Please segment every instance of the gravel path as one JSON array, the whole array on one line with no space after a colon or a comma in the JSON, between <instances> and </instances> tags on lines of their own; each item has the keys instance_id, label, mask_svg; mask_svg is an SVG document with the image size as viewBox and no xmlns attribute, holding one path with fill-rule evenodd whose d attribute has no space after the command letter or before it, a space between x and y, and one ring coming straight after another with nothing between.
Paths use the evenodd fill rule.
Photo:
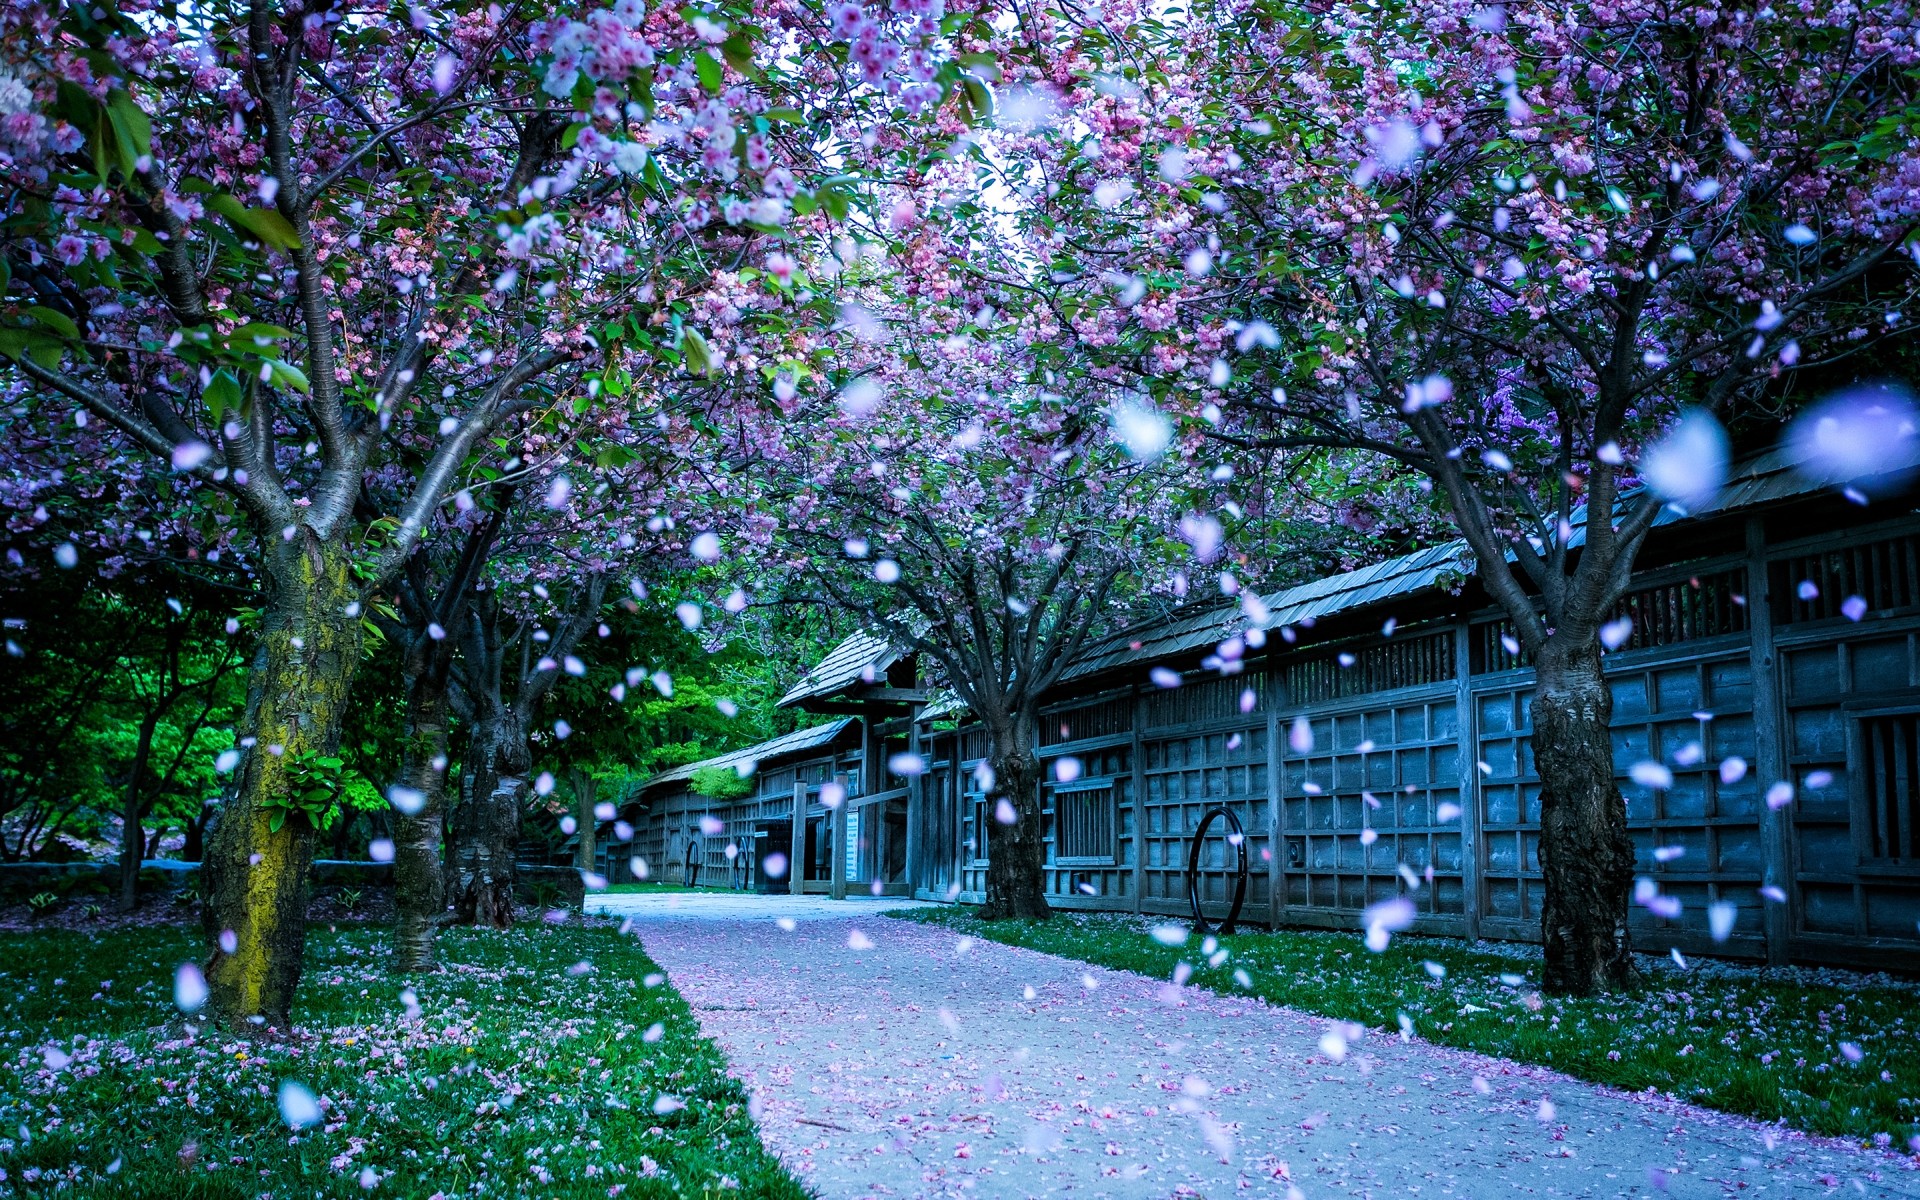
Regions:
<instances>
[{"instance_id":1,"label":"gravel path","mask_svg":"<svg viewBox=\"0 0 1920 1200\"><path fill-rule=\"evenodd\" d=\"M865 912L810 908L797 921L782 897L744 903L693 921L650 898L605 907L624 912L753 1092L767 1144L822 1197L1228 1197L1764 1196L1920 1196L1920 1176L1901 1160L1660 1099L1622 1094L1533 1068L1359 1030L1338 1062L1328 1020L953 934Z\"/></svg>"}]
</instances>

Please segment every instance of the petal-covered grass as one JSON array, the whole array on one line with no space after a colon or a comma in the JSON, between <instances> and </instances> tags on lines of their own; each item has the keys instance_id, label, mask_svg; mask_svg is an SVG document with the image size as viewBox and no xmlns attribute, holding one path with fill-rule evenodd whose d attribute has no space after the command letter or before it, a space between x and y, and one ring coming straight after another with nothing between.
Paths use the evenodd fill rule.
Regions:
<instances>
[{"instance_id":1,"label":"petal-covered grass","mask_svg":"<svg viewBox=\"0 0 1920 1200\"><path fill-rule=\"evenodd\" d=\"M578 918L501 933L454 929L442 935L442 971L405 980L388 973L385 929L344 926L311 930L295 1038L260 1044L189 1026L174 1008L174 968L198 954L198 937L183 928L132 930L95 936L61 931L0 937L0 1194L199 1197L399 1196L678 1197L722 1196L803 1198L806 1194L758 1140L745 1093L636 938ZM317 1096L322 1122L294 1133L281 1113L280 1086L291 1079Z\"/></svg>"},{"instance_id":2,"label":"petal-covered grass","mask_svg":"<svg viewBox=\"0 0 1920 1200\"><path fill-rule=\"evenodd\" d=\"M1239 934L1211 945L1166 918L1061 913L1048 921L981 921L962 908L922 908L889 915L949 927L956 932L1161 978L1179 978L1184 964L1191 985L1258 996L1271 1003L1385 1030L1406 1029L1434 1043L1553 1068L1579 1078L1634 1091L1650 1089L1719 1110L1785 1123L1799 1129L1920 1152L1920 986L1886 977L1789 968L1776 970L1698 963L1684 970L1668 960L1644 959L1643 985L1631 994L1585 999L1557 998L1540 993L1540 959L1523 948L1398 936L1384 953L1369 952L1358 934L1282 930Z\"/></svg>"}]
</instances>

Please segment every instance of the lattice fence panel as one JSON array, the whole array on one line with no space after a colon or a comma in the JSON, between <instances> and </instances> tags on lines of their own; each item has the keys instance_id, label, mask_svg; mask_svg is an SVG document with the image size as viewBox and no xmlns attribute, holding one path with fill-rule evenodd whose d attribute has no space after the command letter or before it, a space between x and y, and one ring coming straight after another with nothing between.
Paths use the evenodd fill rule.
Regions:
<instances>
[{"instance_id":1,"label":"lattice fence panel","mask_svg":"<svg viewBox=\"0 0 1920 1200\"><path fill-rule=\"evenodd\" d=\"M1769 590L1776 622L1783 624L1840 618L1849 599L1857 596L1871 612L1909 610L1920 604L1920 534L1908 533L1836 548L1822 547L1777 558L1769 564Z\"/></svg>"},{"instance_id":2,"label":"lattice fence panel","mask_svg":"<svg viewBox=\"0 0 1920 1200\"><path fill-rule=\"evenodd\" d=\"M1250 877L1246 913L1257 918L1268 906L1266 856L1269 846L1267 729L1264 720L1247 722L1229 729L1171 737L1157 737L1144 742L1142 818L1146 853L1143 876L1143 905L1151 911L1188 912L1185 872L1191 837L1208 809L1217 805L1229 808L1240 820L1248 838ZM1232 885L1222 836L1208 837L1200 878L1202 903L1220 909L1230 902ZM1216 821L1209 835L1224 834L1223 822Z\"/></svg>"},{"instance_id":3,"label":"lattice fence panel","mask_svg":"<svg viewBox=\"0 0 1920 1200\"><path fill-rule=\"evenodd\" d=\"M1689 640L1745 632L1750 625L1746 604L1747 574L1743 564L1725 565L1633 589L1608 611L1607 621L1630 618L1631 630L1614 652L1619 653L1675 645ZM1513 636L1513 623L1505 618L1473 624L1468 641L1472 672L1482 674L1531 666L1531 657Z\"/></svg>"},{"instance_id":4,"label":"lattice fence panel","mask_svg":"<svg viewBox=\"0 0 1920 1200\"><path fill-rule=\"evenodd\" d=\"M1790 647L1781 653L1788 759L1795 791L1790 808L1796 895L1796 935L1819 939L1893 939L1913 945L1920 920L1920 870L1888 843L1886 813L1873 812L1876 792L1898 802L1905 813L1916 813L1910 776L1903 789L1884 756L1872 757L1875 726L1894 714L1920 712L1920 665L1916 664L1915 634L1880 635ZM1876 766L1891 777L1876 777Z\"/></svg>"},{"instance_id":5,"label":"lattice fence panel","mask_svg":"<svg viewBox=\"0 0 1920 1200\"><path fill-rule=\"evenodd\" d=\"M1133 804L1131 746L1126 744L1049 756L1044 765L1043 804L1047 843L1047 888L1050 894L1075 903L1130 900L1133 856L1132 819ZM1102 844L1075 847L1087 852L1063 861L1060 853L1062 806L1075 806L1069 819L1079 818L1081 830L1100 835ZM1072 757L1077 765L1069 783L1057 783L1059 758Z\"/></svg>"},{"instance_id":6,"label":"lattice fence panel","mask_svg":"<svg viewBox=\"0 0 1920 1200\"><path fill-rule=\"evenodd\" d=\"M1289 724L1281 774L1283 904L1288 911L1350 914L1380 900L1405 893L1423 914L1458 917L1465 913L1465 867L1461 821L1458 707L1454 691L1407 696L1387 705L1343 712L1305 715L1312 747Z\"/></svg>"},{"instance_id":7,"label":"lattice fence panel","mask_svg":"<svg viewBox=\"0 0 1920 1200\"><path fill-rule=\"evenodd\" d=\"M1716 947L1720 953L1759 953L1763 922L1758 891L1764 872L1760 825L1765 785L1751 769L1743 778L1723 777L1719 766L1731 757L1752 765L1757 755L1750 665L1743 656L1613 667L1608 674L1614 702L1612 734L1616 779L1626 801L1637 874L1682 903L1681 917L1670 921L1637 904L1629 913L1636 940L1643 946L1709 947L1708 906L1725 901L1737 908L1732 940ZM1540 788L1530 752L1530 685L1476 693L1476 728L1480 767L1481 891L1482 929L1490 936L1537 939L1542 887L1538 856ZM1632 780L1635 764L1659 762L1672 773L1672 786L1658 789Z\"/></svg>"}]
</instances>

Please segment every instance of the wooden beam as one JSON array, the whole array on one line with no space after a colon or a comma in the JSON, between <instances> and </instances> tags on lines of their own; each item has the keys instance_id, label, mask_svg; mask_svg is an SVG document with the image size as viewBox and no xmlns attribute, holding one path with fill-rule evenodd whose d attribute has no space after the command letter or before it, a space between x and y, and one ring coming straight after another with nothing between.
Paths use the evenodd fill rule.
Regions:
<instances>
[{"instance_id":1,"label":"wooden beam","mask_svg":"<svg viewBox=\"0 0 1920 1200\"><path fill-rule=\"evenodd\" d=\"M806 815L809 789L796 770L796 779L793 795L792 828L792 841L789 854L789 895L803 895L806 847Z\"/></svg>"},{"instance_id":2,"label":"wooden beam","mask_svg":"<svg viewBox=\"0 0 1920 1200\"><path fill-rule=\"evenodd\" d=\"M852 694L856 698L860 700L881 703L908 703L913 704L926 703L933 698L932 690L923 688L902 688L886 686L873 686Z\"/></svg>"},{"instance_id":3,"label":"wooden beam","mask_svg":"<svg viewBox=\"0 0 1920 1200\"><path fill-rule=\"evenodd\" d=\"M1147 702L1144 694L1136 688L1131 709L1130 736L1130 759L1134 824L1132 840L1133 863L1131 872L1132 908L1135 913L1143 912L1144 896L1146 844L1145 828L1147 819L1143 734Z\"/></svg>"},{"instance_id":4,"label":"wooden beam","mask_svg":"<svg viewBox=\"0 0 1920 1200\"><path fill-rule=\"evenodd\" d=\"M1481 831L1482 806L1479 799L1480 774L1478 770L1477 739L1477 716L1471 684L1471 618L1463 617L1455 625L1456 729L1458 744L1458 767L1463 905L1468 939L1478 941L1481 912Z\"/></svg>"},{"instance_id":5,"label":"wooden beam","mask_svg":"<svg viewBox=\"0 0 1920 1200\"><path fill-rule=\"evenodd\" d=\"M1746 607L1750 633L1749 644L1756 754L1755 773L1763 785L1788 778L1767 566L1765 526L1763 518L1754 515L1746 521L1747 574ZM1786 963L1792 911L1798 897L1790 871L1791 807L1775 810L1762 803L1760 814L1764 884L1782 889L1789 898L1786 904L1762 899L1762 913L1768 963L1777 965Z\"/></svg>"},{"instance_id":6,"label":"wooden beam","mask_svg":"<svg viewBox=\"0 0 1920 1200\"><path fill-rule=\"evenodd\" d=\"M905 894L912 897L916 885L923 876L920 860L923 853L924 837L920 827L925 818L926 805L925 794L926 773L922 771L909 780L905 834L903 881L907 886ZM908 736L910 753L921 756L923 763L931 756L923 745L918 727L909 722Z\"/></svg>"},{"instance_id":7,"label":"wooden beam","mask_svg":"<svg viewBox=\"0 0 1920 1200\"><path fill-rule=\"evenodd\" d=\"M1285 849L1282 831L1282 736L1277 708L1270 708L1266 718L1267 768L1268 849L1270 857L1268 865L1269 899L1268 928L1279 929L1284 895L1283 858ZM1270 696L1277 693L1277 687L1270 686L1261 689Z\"/></svg>"}]
</instances>

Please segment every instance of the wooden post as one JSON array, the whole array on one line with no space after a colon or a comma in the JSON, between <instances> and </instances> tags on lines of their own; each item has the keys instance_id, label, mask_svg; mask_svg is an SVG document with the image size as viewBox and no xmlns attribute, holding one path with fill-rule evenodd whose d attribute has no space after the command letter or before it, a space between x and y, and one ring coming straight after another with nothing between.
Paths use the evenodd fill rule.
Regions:
<instances>
[{"instance_id":1,"label":"wooden post","mask_svg":"<svg viewBox=\"0 0 1920 1200\"><path fill-rule=\"evenodd\" d=\"M1481 806L1478 796L1479 779L1474 702L1471 686L1471 621L1463 617L1455 626L1455 656L1459 794L1463 906L1468 939L1477 941L1480 935L1481 903Z\"/></svg>"},{"instance_id":2,"label":"wooden post","mask_svg":"<svg viewBox=\"0 0 1920 1200\"><path fill-rule=\"evenodd\" d=\"M830 865L830 897L835 900L845 900L847 893L846 867L848 856L848 847L847 843L848 827L847 815L853 801L849 796L830 815L832 829Z\"/></svg>"},{"instance_id":3,"label":"wooden post","mask_svg":"<svg viewBox=\"0 0 1920 1200\"><path fill-rule=\"evenodd\" d=\"M1146 711L1146 697L1136 689L1132 710L1130 755L1132 799L1134 813L1133 846L1133 861L1131 880L1133 910L1137 913L1144 911L1144 899L1147 807L1145 782L1143 733Z\"/></svg>"},{"instance_id":4,"label":"wooden post","mask_svg":"<svg viewBox=\"0 0 1920 1200\"><path fill-rule=\"evenodd\" d=\"M1282 835L1282 785L1280 720L1277 710L1269 709L1266 720L1267 755L1268 759L1267 780L1268 836L1269 928L1278 930L1281 922L1284 884L1282 861L1285 847ZM1263 687L1262 692L1271 693L1272 689Z\"/></svg>"},{"instance_id":5,"label":"wooden post","mask_svg":"<svg viewBox=\"0 0 1920 1200\"><path fill-rule=\"evenodd\" d=\"M803 894L804 884L806 841L806 814L809 796L809 789L797 768L793 795L792 830L788 872L789 894L796 896Z\"/></svg>"},{"instance_id":6,"label":"wooden post","mask_svg":"<svg viewBox=\"0 0 1920 1200\"><path fill-rule=\"evenodd\" d=\"M924 819L926 763L932 756L932 746L923 747L917 713L910 718L909 735L909 751L921 758L923 770L908 780L908 788L903 879L908 897L914 897L923 874L921 870L920 857L923 851L923 837L920 827Z\"/></svg>"},{"instance_id":7,"label":"wooden post","mask_svg":"<svg viewBox=\"0 0 1920 1200\"><path fill-rule=\"evenodd\" d=\"M583 772L575 777L577 839L575 857L576 869L590 873L596 870L596 844L597 822L595 815L596 793L592 779Z\"/></svg>"},{"instance_id":8,"label":"wooden post","mask_svg":"<svg viewBox=\"0 0 1920 1200\"><path fill-rule=\"evenodd\" d=\"M1761 791L1772 782L1788 778L1783 738L1784 716L1781 707L1767 568L1765 526L1762 517L1752 516L1746 522L1747 575L1746 609L1750 632L1750 661L1757 760L1754 767ZM1786 904L1762 900L1767 962L1777 965L1786 963L1793 905L1798 901L1790 873L1790 818L1788 809L1772 810L1762 802L1759 814L1765 884L1782 889L1789 898Z\"/></svg>"}]
</instances>

